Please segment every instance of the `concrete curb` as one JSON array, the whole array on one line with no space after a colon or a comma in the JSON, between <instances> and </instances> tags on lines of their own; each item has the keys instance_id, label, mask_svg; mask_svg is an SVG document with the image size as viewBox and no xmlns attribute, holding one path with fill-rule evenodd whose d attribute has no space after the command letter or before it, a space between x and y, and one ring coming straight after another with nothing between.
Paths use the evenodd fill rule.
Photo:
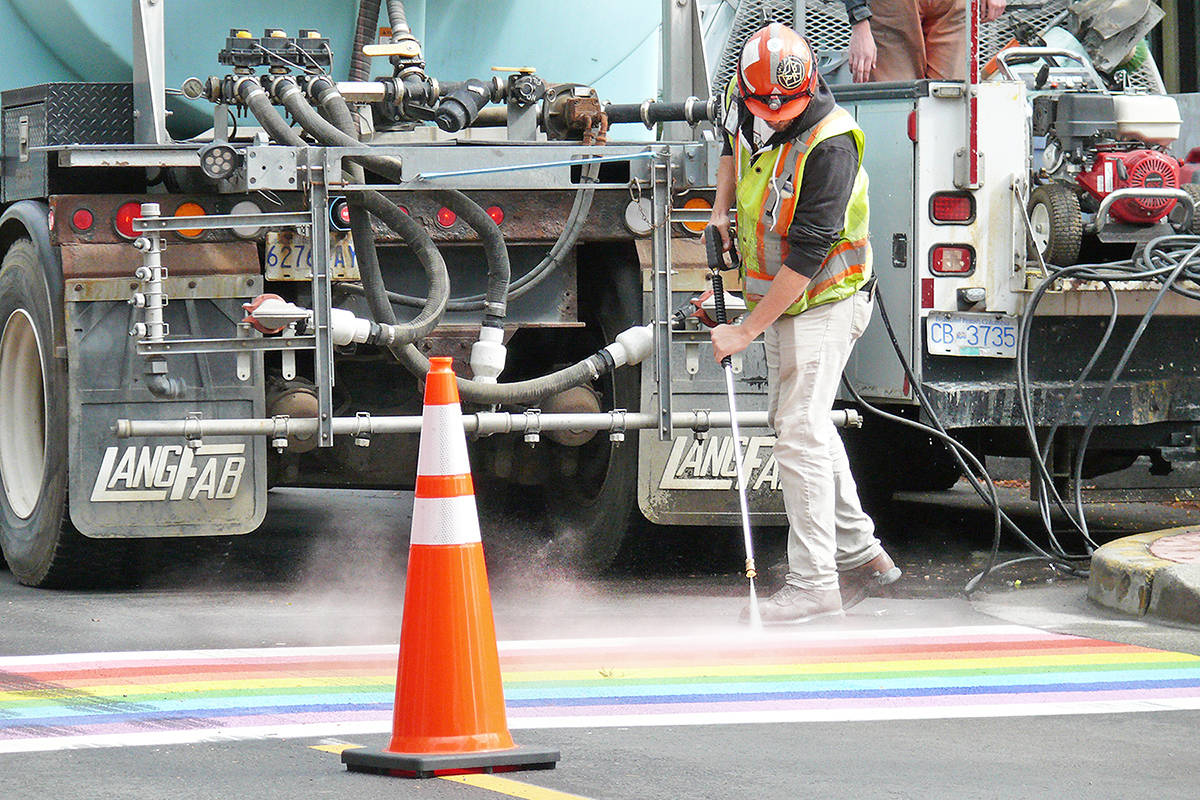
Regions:
<instances>
[{"instance_id":1,"label":"concrete curb","mask_svg":"<svg viewBox=\"0 0 1200 800\"><path fill-rule=\"evenodd\" d=\"M1105 544L1092 554L1087 597L1095 603L1130 615L1151 617L1192 624L1200 624L1200 563L1189 553L1200 540L1200 528L1188 526L1125 537Z\"/></svg>"}]
</instances>

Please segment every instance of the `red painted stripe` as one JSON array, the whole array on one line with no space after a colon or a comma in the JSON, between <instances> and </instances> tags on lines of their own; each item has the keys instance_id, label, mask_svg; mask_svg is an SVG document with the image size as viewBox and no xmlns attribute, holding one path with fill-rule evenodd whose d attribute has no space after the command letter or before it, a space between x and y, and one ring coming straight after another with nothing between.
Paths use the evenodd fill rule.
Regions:
<instances>
[{"instance_id":1,"label":"red painted stripe","mask_svg":"<svg viewBox=\"0 0 1200 800\"><path fill-rule=\"evenodd\" d=\"M474 496L472 475L468 474L435 476L425 475L418 475L416 480L415 497L420 498L446 498L468 496Z\"/></svg>"}]
</instances>

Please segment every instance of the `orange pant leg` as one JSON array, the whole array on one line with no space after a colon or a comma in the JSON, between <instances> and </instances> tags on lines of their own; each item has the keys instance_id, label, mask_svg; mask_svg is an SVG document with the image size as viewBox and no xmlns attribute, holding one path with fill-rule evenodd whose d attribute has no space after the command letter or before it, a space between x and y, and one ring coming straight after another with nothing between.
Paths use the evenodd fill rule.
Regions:
<instances>
[{"instance_id":1,"label":"orange pant leg","mask_svg":"<svg viewBox=\"0 0 1200 800\"><path fill-rule=\"evenodd\" d=\"M919 79L925 77L925 47L918 7L918 0L873 0L870 4L872 15L870 19L871 31L877 47L877 63L870 77L871 81L898 81Z\"/></svg>"},{"instance_id":2,"label":"orange pant leg","mask_svg":"<svg viewBox=\"0 0 1200 800\"><path fill-rule=\"evenodd\" d=\"M925 76L931 79L964 80L966 71L966 0L919 0L922 27L924 32Z\"/></svg>"}]
</instances>

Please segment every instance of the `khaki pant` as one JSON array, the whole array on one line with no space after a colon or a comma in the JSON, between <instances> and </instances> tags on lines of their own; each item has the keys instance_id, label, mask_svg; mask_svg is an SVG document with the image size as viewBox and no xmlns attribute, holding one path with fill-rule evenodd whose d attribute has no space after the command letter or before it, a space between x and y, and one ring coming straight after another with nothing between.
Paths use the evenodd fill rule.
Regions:
<instances>
[{"instance_id":1,"label":"khaki pant","mask_svg":"<svg viewBox=\"0 0 1200 800\"><path fill-rule=\"evenodd\" d=\"M965 32L966 18L966 0L872 0L870 25L877 49L877 64L871 75L871 81L896 81L922 79L963 80L965 76L966 44Z\"/></svg>"},{"instance_id":2,"label":"khaki pant","mask_svg":"<svg viewBox=\"0 0 1200 800\"><path fill-rule=\"evenodd\" d=\"M834 589L838 586L837 570L860 566L883 552L874 532L874 523L861 507L842 441L830 415L840 379L854 343L869 323L874 304L869 294L861 291L844 300L822 305L794 316L782 315L765 333L769 396L769 420L778 437L774 447L789 525L788 542L788 583L807 588Z\"/></svg>"}]
</instances>

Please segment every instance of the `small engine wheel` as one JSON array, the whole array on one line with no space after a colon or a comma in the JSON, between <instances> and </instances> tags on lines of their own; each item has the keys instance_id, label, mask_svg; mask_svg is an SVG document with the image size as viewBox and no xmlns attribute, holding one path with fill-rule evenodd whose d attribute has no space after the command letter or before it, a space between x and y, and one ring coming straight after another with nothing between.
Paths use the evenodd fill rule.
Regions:
<instances>
[{"instance_id":1,"label":"small engine wheel","mask_svg":"<svg viewBox=\"0 0 1200 800\"><path fill-rule=\"evenodd\" d=\"M1030 195L1029 204L1030 231L1029 244L1037 249L1046 263L1061 266L1069 266L1077 261L1081 246L1083 226L1078 195L1068 187L1054 182L1036 187Z\"/></svg>"}]
</instances>

